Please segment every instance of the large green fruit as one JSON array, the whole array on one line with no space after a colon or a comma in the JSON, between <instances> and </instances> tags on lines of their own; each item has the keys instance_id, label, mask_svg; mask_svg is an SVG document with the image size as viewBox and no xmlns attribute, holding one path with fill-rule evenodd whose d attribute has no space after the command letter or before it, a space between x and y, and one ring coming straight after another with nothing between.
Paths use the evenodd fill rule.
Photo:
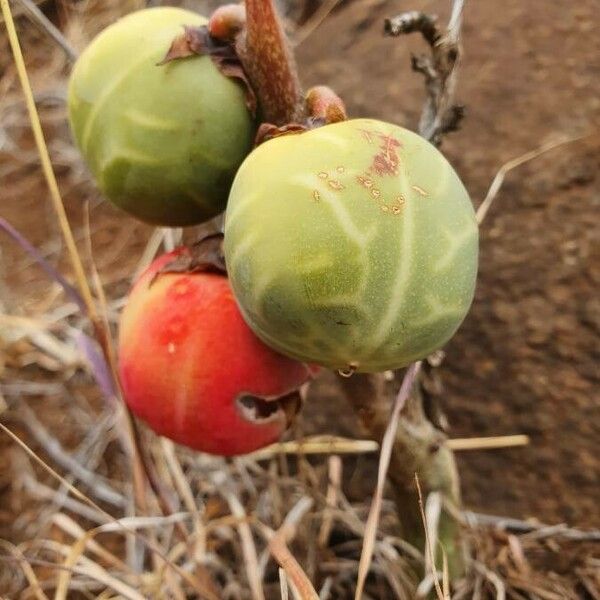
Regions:
<instances>
[{"instance_id":1,"label":"large green fruit","mask_svg":"<svg viewBox=\"0 0 600 600\"><path fill-rule=\"evenodd\" d=\"M204 17L182 9L165 7L142 10L128 15L110 26L97 36L81 55L74 68L69 85L69 114L71 126L78 145L105 195L115 204L141 220L165 226L191 225L209 219L224 210L231 183L238 167L251 148L254 132L254 123L246 107L243 88L220 72L208 56L193 56L158 66L175 38L184 32L183 26L198 26L207 23Z\"/></svg>"},{"instance_id":2,"label":"large green fruit","mask_svg":"<svg viewBox=\"0 0 600 600\"><path fill-rule=\"evenodd\" d=\"M290 357L336 369L372 372L403 367L437 349L451 337L465 317L473 297L477 269L478 230L471 201L457 174L439 151L421 137L405 129L376 120L360 119L330 125L306 133L275 138L256 148L243 163L232 186L225 221L225 254L232 287L247 323L266 343Z\"/></svg>"}]
</instances>

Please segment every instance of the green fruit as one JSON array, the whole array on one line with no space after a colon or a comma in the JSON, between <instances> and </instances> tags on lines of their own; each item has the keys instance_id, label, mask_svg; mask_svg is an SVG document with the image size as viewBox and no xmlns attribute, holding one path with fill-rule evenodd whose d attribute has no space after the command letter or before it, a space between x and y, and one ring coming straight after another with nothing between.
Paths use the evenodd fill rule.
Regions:
<instances>
[{"instance_id":1,"label":"green fruit","mask_svg":"<svg viewBox=\"0 0 600 600\"><path fill-rule=\"evenodd\" d=\"M402 367L435 351L451 337L465 317L474 295L478 252L478 229L471 201L457 174L437 149L415 133L381 121L360 119L330 125L304 133L275 138L254 150L243 163L232 186L225 221L225 253L232 287L248 325L269 345L290 357L344 371L374 372Z\"/></svg>"},{"instance_id":2,"label":"green fruit","mask_svg":"<svg viewBox=\"0 0 600 600\"><path fill-rule=\"evenodd\" d=\"M132 13L108 27L91 42L76 63L69 84L69 114L71 127L78 145L105 195L116 205L143 221L166 226L190 225L207 220L224 210L231 183L238 167L251 148L255 127L247 108L242 87L222 74L208 56L193 56L158 66L174 39L184 31L183 26L199 26L207 23L204 17L182 9L165 7L148 9Z\"/></svg>"}]
</instances>

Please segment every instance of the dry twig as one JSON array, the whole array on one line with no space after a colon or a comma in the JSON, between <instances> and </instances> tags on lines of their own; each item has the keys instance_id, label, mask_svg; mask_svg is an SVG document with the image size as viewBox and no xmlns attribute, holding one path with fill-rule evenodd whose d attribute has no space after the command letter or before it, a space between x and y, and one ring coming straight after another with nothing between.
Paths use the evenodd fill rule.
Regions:
<instances>
[{"instance_id":1,"label":"dry twig","mask_svg":"<svg viewBox=\"0 0 600 600\"><path fill-rule=\"evenodd\" d=\"M460 32L464 0L454 0L449 24L445 32L440 31L436 23L436 18L418 11L411 11L385 21L384 30L386 35L397 36L419 31L431 48L431 56L421 55L412 57L412 69L424 75L427 97L419 124L419 130L422 136L436 145L440 144L444 134L457 129L464 114L464 106L453 103L453 96L456 83L456 69L460 56Z\"/></svg>"}]
</instances>

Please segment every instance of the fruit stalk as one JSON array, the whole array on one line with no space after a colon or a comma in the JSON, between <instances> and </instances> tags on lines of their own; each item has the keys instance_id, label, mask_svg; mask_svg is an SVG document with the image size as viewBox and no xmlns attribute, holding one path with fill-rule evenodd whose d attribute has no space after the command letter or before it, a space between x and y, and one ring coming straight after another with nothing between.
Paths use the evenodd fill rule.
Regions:
<instances>
[{"instance_id":1,"label":"fruit stalk","mask_svg":"<svg viewBox=\"0 0 600 600\"><path fill-rule=\"evenodd\" d=\"M257 95L261 107L263 120L278 126L298 121L302 115L301 89L294 56L274 6L273 0L246 0L246 30L238 41L237 48L245 70Z\"/></svg>"},{"instance_id":2,"label":"fruit stalk","mask_svg":"<svg viewBox=\"0 0 600 600\"><path fill-rule=\"evenodd\" d=\"M418 475L423 498L427 498L432 492L439 492L443 497L438 532L438 539L447 559L451 579L460 576L464 570L463 551L458 523L449 507L458 509L460 505L460 493L458 473L452 452L446 444L446 436L432 424L425 413L421 388L416 384L400 416L396 437L394 441L388 478L392 483L395 502L398 508L397 515L402 526L404 539L426 553L424 527L420 511L418 490L415 484L415 474ZM354 374L351 378L337 377L347 400L361 420L371 438L381 443L388 425L391 400L397 382L387 383L382 375ZM441 565L439 552L435 564Z\"/></svg>"}]
</instances>

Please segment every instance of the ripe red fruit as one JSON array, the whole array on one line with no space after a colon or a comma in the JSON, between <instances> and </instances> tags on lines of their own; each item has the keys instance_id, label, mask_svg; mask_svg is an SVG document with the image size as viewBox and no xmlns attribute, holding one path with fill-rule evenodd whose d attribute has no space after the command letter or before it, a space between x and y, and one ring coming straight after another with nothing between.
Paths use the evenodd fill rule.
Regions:
<instances>
[{"instance_id":1,"label":"ripe red fruit","mask_svg":"<svg viewBox=\"0 0 600 600\"><path fill-rule=\"evenodd\" d=\"M287 428L289 418L298 408L297 388L311 376L307 366L278 354L259 340L244 322L225 276L210 272L180 273L158 272L177 257L190 254L185 247L157 259L134 285L121 318L119 341L119 371L125 399L130 409L156 432L177 442L208 453L230 455L247 453L276 441Z\"/></svg>"}]
</instances>

